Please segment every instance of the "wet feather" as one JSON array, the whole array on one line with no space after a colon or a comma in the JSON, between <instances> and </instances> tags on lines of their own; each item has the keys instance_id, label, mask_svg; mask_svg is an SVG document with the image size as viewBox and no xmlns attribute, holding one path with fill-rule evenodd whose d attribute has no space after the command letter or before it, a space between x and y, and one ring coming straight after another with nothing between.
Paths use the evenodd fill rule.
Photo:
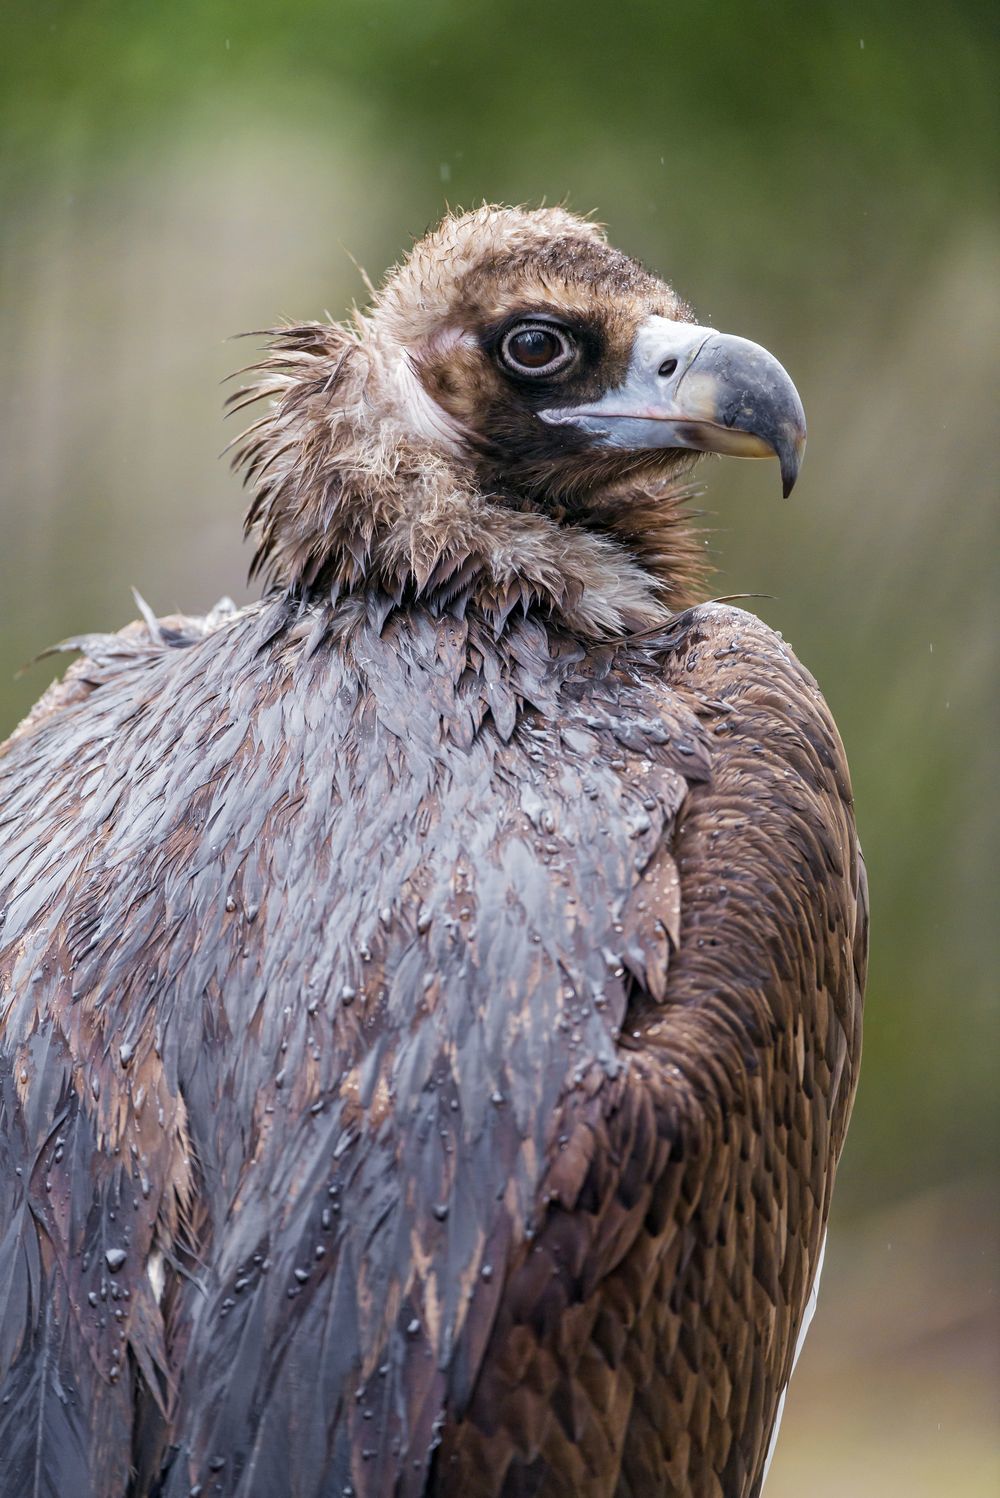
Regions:
<instances>
[{"instance_id":1,"label":"wet feather","mask_svg":"<svg viewBox=\"0 0 1000 1498\"><path fill-rule=\"evenodd\" d=\"M82 654L0 752L0 1488L40 1494L419 1495L755 1495L817 1264L857 1074L867 907L843 748L815 684L778 637L750 615L723 604L688 607L697 574L678 470L631 479L629 515L606 484L585 515L578 472L543 503L407 426L380 359L420 283L452 306L513 293L519 278L607 301L669 296L585 223L557 211L451 222L403 266L368 323L280 329L262 377L271 406L241 453L255 490L248 516L268 594L242 611L225 602L203 619L144 617L120 633L73 641Z\"/></svg>"}]
</instances>

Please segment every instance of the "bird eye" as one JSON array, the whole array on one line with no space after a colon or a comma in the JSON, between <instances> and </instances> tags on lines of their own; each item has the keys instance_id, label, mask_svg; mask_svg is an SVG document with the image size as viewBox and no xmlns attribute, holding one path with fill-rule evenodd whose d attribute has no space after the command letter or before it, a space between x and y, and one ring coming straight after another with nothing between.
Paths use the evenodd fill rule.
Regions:
<instances>
[{"instance_id":1,"label":"bird eye","mask_svg":"<svg viewBox=\"0 0 1000 1498\"><path fill-rule=\"evenodd\" d=\"M567 334L560 329L543 324L519 324L507 333L501 345L501 358L510 370L519 374L538 375L550 375L566 367L575 357L575 347Z\"/></svg>"}]
</instances>

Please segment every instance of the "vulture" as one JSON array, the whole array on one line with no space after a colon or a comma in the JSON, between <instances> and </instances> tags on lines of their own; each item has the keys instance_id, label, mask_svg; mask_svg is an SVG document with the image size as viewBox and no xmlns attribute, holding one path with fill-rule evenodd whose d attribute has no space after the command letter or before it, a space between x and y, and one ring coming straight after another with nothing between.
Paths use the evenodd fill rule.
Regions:
<instances>
[{"instance_id":1,"label":"vulture","mask_svg":"<svg viewBox=\"0 0 1000 1498\"><path fill-rule=\"evenodd\" d=\"M351 321L280 326L233 403L264 402L238 444L261 597L249 606L156 618L65 642L78 656L0 749L0 1493L18 1498L751 1498L761 1493L791 1371L816 1297L833 1183L857 1081L867 928L865 879L843 746L817 685L778 634L728 601L707 602L689 476L700 452L776 457L787 494L806 443L802 405L786 370L758 344L702 326L670 287L565 208L481 207L427 233Z\"/></svg>"}]
</instances>

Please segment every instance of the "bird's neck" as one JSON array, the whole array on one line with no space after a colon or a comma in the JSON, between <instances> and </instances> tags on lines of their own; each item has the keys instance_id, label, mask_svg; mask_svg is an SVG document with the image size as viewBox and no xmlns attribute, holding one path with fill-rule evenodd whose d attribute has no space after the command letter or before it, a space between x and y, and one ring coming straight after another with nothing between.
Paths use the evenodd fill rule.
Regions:
<instances>
[{"instance_id":1,"label":"bird's neck","mask_svg":"<svg viewBox=\"0 0 1000 1498\"><path fill-rule=\"evenodd\" d=\"M639 484L610 486L568 506L526 501L487 484L431 437L414 437L384 398L363 345L343 328L311 325L282 330L261 370L264 377L241 397L272 399L270 409L245 434L237 459L254 493L246 520L257 546L253 565L271 584L303 594L335 598L375 590L394 602L419 599L432 608L474 608L498 631L512 614L532 612L553 618L583 636L602 639L659 627L672 612L695 601L703 573L703 552L685 509L686 488Z\"/></svg>"}]
</instances>

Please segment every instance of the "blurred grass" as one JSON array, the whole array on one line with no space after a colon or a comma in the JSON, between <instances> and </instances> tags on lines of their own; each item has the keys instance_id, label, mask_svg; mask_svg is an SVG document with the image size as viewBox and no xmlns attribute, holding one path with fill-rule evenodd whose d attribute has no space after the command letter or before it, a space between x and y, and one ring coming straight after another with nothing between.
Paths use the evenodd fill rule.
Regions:
<instances>
[{"instance_id":1,"label":"blurred grass","mask_svg":"<svg viewBox=\"0 0 1000 1498\"><path fill-rule=\"evenodd\" d=\"M789 1390L782 1430L765 1498L838 1498L884 1494L888 1498L994 1498L1000 1488L1000 1416L995 1393L1000 1382L1000 1333L995 1266L1000 1217L986 1181L967 1180L867 1214L863 1220L843 1225L830 1242L816 1319Z\"/></svg>"},{"instance_id":2,"label":"blurred grass","mask_svg":"<svg viewBox=\"0 0 1000 1498\"><path fill-rule=\"evenodd\" d=\"M985 1319L995 1301L997 1144L996 687L998 273L996 20L986 5L821 3L551 4L293 0L290 4L43 0L6 6L0 64L0 450L0 729L36 698L52 668L13 672L54 639L132 618L131 583L160 611L203 608L224 592L244 597L237 485L216 457L225 440L218 380L246 359L229 335L289 316L337 315L364 290L348 250L376 276L449 201L563 199L608 221L614 240L669 275L705 320L769 344L796 376L810 419L810 451L794 501L781 504L767 465L704 464L717 593L765 593L753 606L788 637L823 685L849 749L873 896L873 946L863 1079L837 1197L828 1286L789 1410L771 1486L781 1493L985 1493L996 1488L996 1369L973 1334L928 1334L917 1353L881 1351L866 1334L873 1308L893 1289L900 1323L915 1327L960 1289ZM905 1265L865 1248L893 1211L934 1221ZM975 1276L963 1256L972 1241L983 1249Z\"/></svg>"}]
</instances>

